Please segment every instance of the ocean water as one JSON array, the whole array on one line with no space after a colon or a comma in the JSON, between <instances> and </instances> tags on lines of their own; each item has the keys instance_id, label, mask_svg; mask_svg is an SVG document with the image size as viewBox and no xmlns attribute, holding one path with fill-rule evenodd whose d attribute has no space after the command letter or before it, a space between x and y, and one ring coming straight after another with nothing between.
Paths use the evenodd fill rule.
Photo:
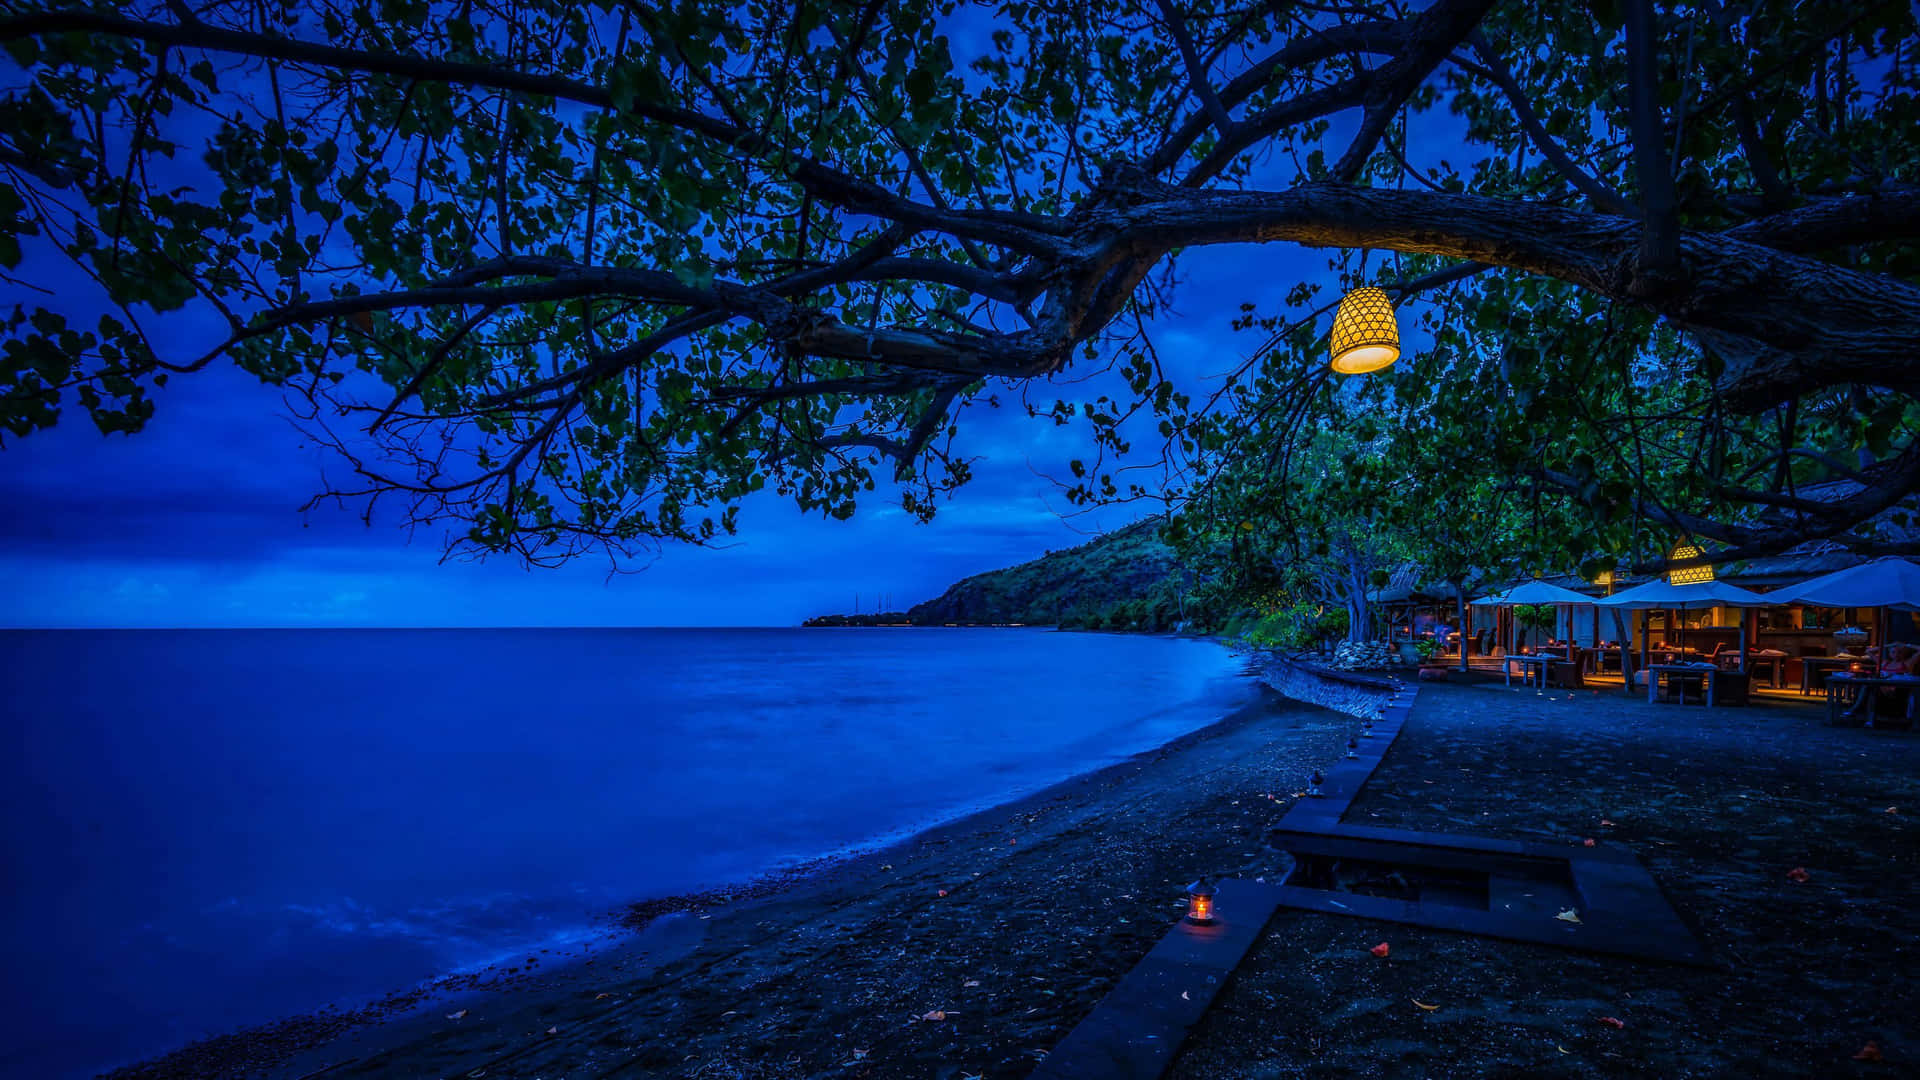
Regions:
<instances>
[{"instance_id":1,"label":"ocean water","mask_svg":"<svg viewBox=\"0 0 1920 1080\"><path fill-rule=\"evenodd\" d=\"M583 939L625 902L749 879L795 862L900 835L1110 763L1211 723L1252 692L1227 652L1206 642L1030 630L517 630L0 631L0 839L5 873L0 912L7 1003L0 1011L0 1076L81 1077L204 1037L331 1004L346 1006L535 947Z\"/></svg>"}]
</instances>

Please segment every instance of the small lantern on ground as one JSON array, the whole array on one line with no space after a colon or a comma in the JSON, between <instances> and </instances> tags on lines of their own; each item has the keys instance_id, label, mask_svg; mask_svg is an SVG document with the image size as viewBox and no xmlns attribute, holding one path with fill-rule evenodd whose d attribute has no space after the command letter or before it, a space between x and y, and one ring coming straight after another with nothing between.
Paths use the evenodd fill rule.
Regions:
<instances>
[{"instance_id":1,"label":"small lantern on ground","mask_svg":"<svg viewBox=\"0 0 1920 1080\"><path fill-rule=\"evenodd\" d=\"M1216 921L1214 910L1214 891L1210 880L1203 876L1187 887L1188 895L1188 909L1185 916L1185 921L1198 925L1210 925Z\"/></svg>"},{"instance_id":2,"label":"small lantern on ground","mask_svg":"<svg viewBox=\"0 0 1920 1080\"><path fill-rule=\"evenodd\" d=\"M1373 717L1369 716L1362 717L1360 736L1364 738L1370 738L1374 735L1372 730L1374 721Z\"/></svg>"},{"instance_id":3,"label":"small lantern on ground","mask_svg":"<svg viewBox=\"0 0 1920 1080\"><path fill-rule=\"evenodd\" d=\"M1343 374L1365 374L1383 369L1394 363L1400 354L1398 328L1391 300L1385 290L1372 286L1365 286L1351 291L1342 298L1335 315L1330 342L1332 369Z\"/></svg>"},{"instance_id":4,"label":"small lantern on ground","mask_svg":"<svg viewBox=\"0 0 1920 1080\"><path fill-rule=\"evenodd\" d=\"M1358 748L1359 746L1357 738L1350 737L1346 751L1346 758L1355 760L1358 756Z\"/></svg>"},{"instance_id":5,"label":"small lantern on ground","mask_svg":"<svg viewBox=\"0 0 1920 1080\"><path fill-rule=\"evenodd\" d=\"M1307 785L1306 794L1311 797L1321 797L1323 793L1322 788L1325 779L1319 770L1315 770L1310 777Z\"/></svg>"}]
</instances>

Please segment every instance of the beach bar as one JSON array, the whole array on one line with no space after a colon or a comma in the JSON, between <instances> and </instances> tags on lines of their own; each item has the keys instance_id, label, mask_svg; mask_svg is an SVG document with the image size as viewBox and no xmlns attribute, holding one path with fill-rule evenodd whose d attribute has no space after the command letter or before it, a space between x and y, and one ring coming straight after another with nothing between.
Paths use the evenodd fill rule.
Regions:
<instances>
[{"instance_id":1,"label":"beach bar","mask_svg":"<svg viewBox=\"0 0 1920 1080\"><path fill-rule=\"evenodd\" d=\"M1417 564L1396 570L1392 583L1374 594L1392 639L1409 645L1431 639L1448 664L1506 673L1509 677L1553 686L1614 685L1652 694L1674 681L1689 700L1705 698L1704 685L1716 684L1715 704L1741 702L1749 692L1805 698L1823 693L1835 672L1854 677L1902 676L1920 647L1920 564L1900 556L1871 559L1823 545L1805 545L1784 555L1716 566L1701 561L1698 547L1683 539L1670 551L1668 572L1638 581L1607 571L1588 581L1572 574L1514 581L1482 580L1465 605L1453 587L1422 583ZM1664 669L1649 688L1650 668L1681 665L1726 673L1721 677L1678 678Z\"/></svg>"}]
</instances>

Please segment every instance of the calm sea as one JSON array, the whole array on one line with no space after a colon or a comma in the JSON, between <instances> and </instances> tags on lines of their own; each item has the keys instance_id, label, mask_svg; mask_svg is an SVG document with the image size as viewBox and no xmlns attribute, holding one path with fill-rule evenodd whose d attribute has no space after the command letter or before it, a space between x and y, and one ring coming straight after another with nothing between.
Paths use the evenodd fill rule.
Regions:
<instances>
[{"instance_id":1,"label":"calm sea","mask_svg":"<svg viewBox=\"0 0 1920 1080\"><path fill-rule=\"evenodd\" d=\"M936 823L1156 746L1223 716L1252 692L1226 651L1203 642L1028 630L517 630L0 632L3 731L0 782L5 878L0 924L8 1004L0 1012L0 1075L45 1078L85 1075L201 1038L329 1004L348 1005L534 947L584 939L624 902L729 882Z\"/></svg>"}]
</instances>

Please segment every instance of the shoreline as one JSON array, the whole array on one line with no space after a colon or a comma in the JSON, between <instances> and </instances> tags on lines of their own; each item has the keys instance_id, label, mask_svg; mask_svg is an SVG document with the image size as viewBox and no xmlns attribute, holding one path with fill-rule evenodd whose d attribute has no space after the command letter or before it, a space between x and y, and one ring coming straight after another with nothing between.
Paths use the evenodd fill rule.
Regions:
<instances>
[{"instance_id":1,"label":"shoreline","mask_svg":"<svg viewBox=\"0 0 1920 1080\"><path fill-rule=\"evenodd\" d=\"M997 975L1023 990L1050 983L1032 1006L973 1036L985 1055L1012 1033L1045 1032L1006 1061L965 1071L1021 1076L1164 930L1198 859L1205 872L1238 869L1292 794L1274 801L1256 753L1273 739L1262 729L1285 728L1288 756L1307 769L1337 758L1349 721L1256 687L1250 702L1221 720L1156 748L830 866L776 893L717 910L668 915L649 925L685 934L679 954L571 966L488 1002L458 1022L430 1015L423 1024L365 1033L350 1046L338 1042L292 1059L273 1076L465 1075L482 1068L489 1077L554 1076L626 1054L637 1075L686 1075L691 1061L703 1059L723 1076L757 1062L810 1057L813 1071L854 1059L877 1070L854 1075L927 1075L929 1062L908 1050L890 1064L881 1044L902 1029L944 1044L962 1025L920 1019L923 1013L980 1021L984 1011L953 1007L952 996ZM1084 950L1052 925L1051 900L1073 884L1113 877L1113 860L1148 856L1144 877L1112 898L1134 913L1106 927L1116 947ZM1223 793L1211 781L1238 773L1252 814L1197 846L1176 826L1183 817L1215 810ZM816 994L828 999L795 1007L794 1017L818 1029L808 1033L765 1019L766 1002ZM965 958L974 978L942 977L930 967ZM1129 819L1149 827L1107 836L1112 821ZM1084 964L1093 967L1065 986L1058 969ZM902 1008L917 983L926 1007ZM931 1057L947 1061L956 1048L943 1044ZM862 1030L880 1029L869 1039L849 1044ZM1016 947L1035 954L1021 961L1008 954Z\"/></svg>"},{"instance_id":2,"label":"shoreline","mask_svg":"<svg viewBox=\"0 0 1920 1080\"><path fill-rule=\"evenodd\" d=\"M329 1006L194 1042L158 1056L120 1066L102 1075L121 1080L248 1075L303 1076L372 1054L380 1054L446 1027L447 1012L464 1013L485 1001L491 1011L535 1006L575 985L608 977L641 978L686 958L709 942L714 923L744 920L763 908L829 903L842 891L857 891L918 851L1005 828L1006 823L1089 787L1116 784L1129 774L1249 724L1273 707L1273 696L1246 650L1215 639L1239 665L1228 677L1243 683L1245 691L1222 703L1223 716L1165 742L996 802L963 809L951 817L775 869L746 880L691 892L639 900L603 913L590 936L569 945L532 948L524 958L506 959L476 970L446 974L355 1007Z\"/></svg>"}]
</instances>

